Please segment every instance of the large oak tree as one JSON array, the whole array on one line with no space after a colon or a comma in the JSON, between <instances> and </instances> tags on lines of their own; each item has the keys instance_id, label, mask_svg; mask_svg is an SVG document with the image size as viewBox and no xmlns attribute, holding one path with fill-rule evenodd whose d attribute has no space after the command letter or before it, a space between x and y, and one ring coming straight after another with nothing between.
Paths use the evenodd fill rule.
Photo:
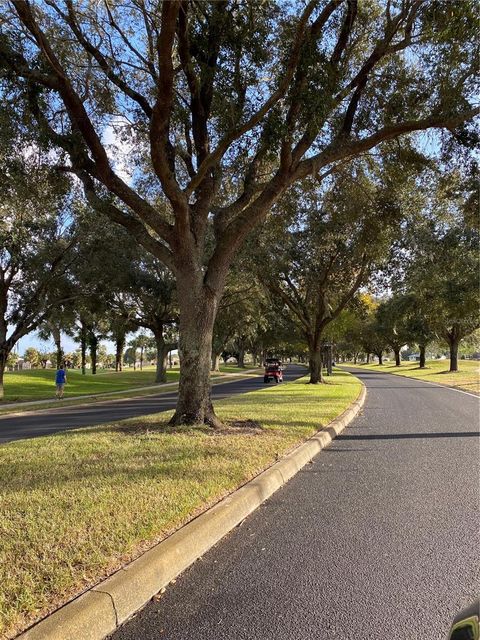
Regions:
<instances>
[{"instance_id":1,"label":"large oak tree","mask_svg":"<svg viewBox=\"0 0 480 640\"><path fill-rule=\"evenodd\" d=\"M25 102L35 115L44 135L66 153L65 169L75 172L82 181L90 203L121 225L175 273L180 311L181 379L175 422L217 422L211 405L209 376L212 330L229 265L245 238L292 183L309 175L323 177L336 164L401 135L432 128L456 129L477 112L470 102L475 60L475 0L458 3L439 0L392 0L364 2L353 0L310 0L306 2L255 1L133 0L112 3L65 0L2 0L0 64L10 97ZM128 150L131 179L126 179L122 168L109 151L106 134L116 127Z\"/></svg>"}]
</instances>

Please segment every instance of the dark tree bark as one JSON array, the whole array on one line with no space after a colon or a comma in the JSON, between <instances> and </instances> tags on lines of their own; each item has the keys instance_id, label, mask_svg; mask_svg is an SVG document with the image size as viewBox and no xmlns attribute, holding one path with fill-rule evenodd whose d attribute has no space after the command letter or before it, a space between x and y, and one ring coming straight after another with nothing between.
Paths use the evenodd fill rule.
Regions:
<instances>
[{"instance_id":1,"label":"dark tree bark","mask_svg":"<svg viewBox=\"0 0 480 640\"><path fill-rule=\"evenodd\" d=\"M309 367L310 377L309 384L324 383L323 372L321 337L320 333L314 334L306 334L306 336L309 352Z\"/></svg>"},{"instance_id":2,"label":"dark tree bark","mask_svg":"<svg viewBox=\"0 0 480 640\"><path fill-rule=\"evenodd\" d=\"M87 331L85 326L82 322L80 332L80 338L81 360L81 367L82 375L86 375L86 362L87 340Z\"/></svg>"},{"instance_id":3,"label":"dark tree bark","mask_svg":"<svg viewBox=\"0 0 480 640\"><path fill-rule=\"evenodd\" d=\"M213 353L212 351L212 365L211 370L215 372L216 372L220 371L220 367L221 353Z\"/></svg>"},{"instance_id":4,"label":"dark tree bark","mask_svg":"<svg viewBox=\"0 0 480 640\"><path fill-rule=\"evenodd\" d=\"M426 345L419 345L420 358L419 361L419 367L422 369L426 367Z\"/></svg>"},{"instance_id":5,"label":"dark tree bark","mask_svg":"<svg viewBox=\"0 0 480 640\"><path fill-rule=\"evenodd\" d=\"M59 369L63 365L63 361L64 355L61 343L61 333L59 329L56 325L52 323L53 324L49 324L51 332L52 337L53 337L56 349L56 368Z\"/></svg>"},{"instance_id":6,"label":"dark tree bark","mask_svg":"<svg viewBox=\"0 0 480 640\"><path fill-rule=\"evenodd\" d=\"M170 345L167 345L164 339L163 332L163 327L155 328L154 334L156 349L156 368L155 383L165 383L167 378L166 373L168 356L170 349Z\"/></svg>"},{"instance_id":7,"label":"dark tree bark","mask_svg":"<svg viewBox=\"0 0 480 640\"><path fill-rule=\"evenodd\" d=\"M88 338L91 362L91 369L92 375L95 375L97 371L97 360L98 338L94 332L90 330Z\"/></svg>"},{"instance_id":8,"label":"dark tree bark","mask_svg":"<svg viewBox=\"0 0 480 640\"><path fill-rule=\"evenodd\" d=\"M367 352L366 355L366 364L368 365L370 362L370 352Z\"/></svg>"},{"instance_id":9,"label":"dark tree bark","mask_svg":"<svg viewBox=\"0 0 480 640\"><path fill-rule=\"evenodd\" d=\"M322 356L321 349L317 349L309 352L309 364L310 378L309 383L314 384L323 383L324 381L322 370Z\"/></svg>"},{"instance_id":10,"label":"dark tree bark","mask_svg":"<svg viewBox=\"0 0 480 640\"><path fill-rule=\"evenodd\" d=\"M378 358L378 363L379 365L383 365L383 351L379 351L375 352L375 354Z\"/></svg>"},{"instance_id":11,"label":"dark tree bark","mask_svg":"<svg viewBox=\"0 0 480 640\"><path fill-rule=\"evenodd\" d=\"M0 350L0 401L3 401L4 397L4 373L6 368L6 364L9 353L3 347Z\"/></svg>"},{"instance_id":12,"label":"dark tree bark","mask_svg":"<svg viewBox=\"0 0 480 640\"><path fill-rule=\"evenodd\" d=\"M401 366L400 349L398 348L394 348L395 362L395 366Z\"/></svg>"},{"instance_id":13,"label":"dark tree bark","mask_svg":"<svg viewBox=\"0 0 480 640\"><path fill-rule=\"evenodd\" d=\"M448 334L448 340L450 355L450 365L449 372L458 372L458 351L460 339L458 337L455 331Z\"/></svg>"},{"instance_id":14,"label":"dark tree bark","mask_svg":"<svg viewBox=\"0 0 480 640\"><path fill-rule=\"evenodd\" d=\"M245 350L243 346L240 346L238 354L238 366L242 368L245 368L245 360L244 362L245 354Z\"/></svg>"},{"instance_id":15,"label":"dark tree bark","mask_svg":"<svg viewBox=\"0 0 480 640\"><path fill-rule=\"evenodd\" d=\"M211 399L210 375L213 331L219 297L212 288L207 289L201 281L192 281L192 275L188 273L177 273L177 291L180 314L179 331L179 344L180 372L179 391L176 411L171 420L171 425L188 424L207 424L215 428L220 427L221 423L215 415Z\"/></svg>"},{"instance_id":16,"label":"dark tree bark","mask_svg":"<svg viewBox=\"0 0 480 640\"><path fill-rule=\"evenodd\" d=\"M117 335L115 342L116 347L115 362L115 371L121 372L123 368L123 353L125 346L125 334L121 335Z\"/></svg>"}]
</instances>

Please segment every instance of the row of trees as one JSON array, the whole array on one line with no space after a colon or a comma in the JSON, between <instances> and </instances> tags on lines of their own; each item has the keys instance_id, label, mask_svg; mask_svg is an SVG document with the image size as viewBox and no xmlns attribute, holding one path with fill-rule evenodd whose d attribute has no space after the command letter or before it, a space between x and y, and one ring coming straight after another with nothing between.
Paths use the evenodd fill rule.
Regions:
<instances>
[{"instance_id":1,"label":"row of trees","mask_svg":"<svg viewBox=\"0 0 480 640\"><path fill-rule=\"evenodd\" d=\"M17 106L7 142L24 165L33 156L47 159L53 175L69 176L70 194L81 184L94 218L76 200L60 205L38 198L51 236L33 227L37 218L27 221L26 234L8 246L16 194L2 203L3 249L0 290L0 370L16 339L37 328L52 313L65 318L80 281L90 285L90 294L74 305L83 354L88 343L94 355L101 327L100 307L107 300L135 324L151 329L157 340L159 364L169 343L164 331L173 319L167 296L174 291L181 365L178 405L172 423L218 423L211 401L209 375L215 324L233 265L242 247L248 254L252 231L267 223L261 248L268 257L276 221L293 232L294 242L277 244L261 283L294 313L302 338L308 341L313 383L319 379L319 347L326 326L340 314L354 294L376 269L382 245L402 222L392 190L388 154L414 156L419 138L411 137L390 148L389 144L412 132L437 129L453 131L457 143L470 142L466 124L479 110L470 104L475 74L475 2L424 2L420 0L360 3L353 0L313 0L293 6L284 3L164 1L153 11L147 2L78 4L65 0L12 0L0 8L0 74L2 103ZM117 234L103 222L105 217L124 228L129 268L125 270L113 260L111 238ZM98 255L104 255L100 271L125 280L121 297L110 284L102 289L96 264ZM298 271L309 250L311 236L326 240L326 249L314 249L309 276ZM377 168L356 166L355 160L382 149ZM155 303L137 312L139 290L149 296L156 286ZM89 230L103 224L90 246L91 261L78 259L86 250ZM339 207L335 202L350 189L360 203L358 209L345 198ZM304 217L289 224L289 198ZM36 138L31 153L17 154L34 131ZM27 275L37 261L46 265L45 276ZM7 298L14 278L23 283L14 293L15 305ZM12 167L6 166L7 183L18 185ZM17 249L24 262L12 266L11 257ZM41 310L31 313L33 299L42 300ZM119 323L118 344L125 338L125 326ZM119 145L113 150L107 141L113 134ZM308 214L305 203L319 201Z\"/></svg>"},{"instance_id":2,"label":"row of trees","mask_svg":"<svg viewBox=\"0 0 480 640\"><path fill-rule=\"evenodd\" d=\"M479 200L476 165L472 163L463 175L455 170L441 175L427 171L428 183L417 197L415 214L403 228L401 238L397 240L394 258L390 263L387 281L390 294L388 298L376 303L364 296L357 302L339 335L343 350L355 355L361 352L367 355L373 352L380 360L385 349L393 351L397 365L400 365L400 350L406 345L418 345L420 366L425 367L425 355L429 345L439 341L448 346L450 358L450 371L457 371L459 344L480 328L480 297L478 284L480 239L478 214Z\"/></svg>"}]
</instances>

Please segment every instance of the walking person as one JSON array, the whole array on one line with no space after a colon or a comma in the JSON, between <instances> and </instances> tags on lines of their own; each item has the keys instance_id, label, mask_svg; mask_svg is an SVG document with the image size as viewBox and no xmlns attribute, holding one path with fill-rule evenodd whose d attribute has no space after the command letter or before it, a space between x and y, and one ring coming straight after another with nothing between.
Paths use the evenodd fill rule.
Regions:
<instances>
[{"instance_id":1,"label":"walking person","mask_svg":"<svg viewBox=\"0 0 480 640\"><path fill-rule=\"evenodd\" d=\"M57 399L62 399L64 395L64 387L67 381L66 371L65 370L64 365L61 365L59 369L56 372L56 376L55 380L56 384L56 395Z\"/></svg>"}]
</instances>

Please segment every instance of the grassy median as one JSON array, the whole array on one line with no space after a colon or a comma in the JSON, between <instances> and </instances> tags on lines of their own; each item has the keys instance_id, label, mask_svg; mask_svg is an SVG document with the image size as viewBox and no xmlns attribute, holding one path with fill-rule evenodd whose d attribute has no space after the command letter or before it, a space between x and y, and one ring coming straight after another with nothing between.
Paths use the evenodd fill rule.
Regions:
<instances>
[{"instance_id":1,"label":"grassy median","mask_svg":"<svg viewBox=\"0 0 480 640\"><path fill-rule=\"evenodd\" d=\"M79 369L71 369L67 371L67 383L65 387L65 398L69 398L84 395L123 391L155 384L155 367L147 366L142 369L125 368L121 373L110 370L99 370L95 376L89 370L84 376ZM55 398L55 369L50 368L10 372L6 372L4 377L5 393L4 403L0 403L0 407L7 406L9 402L32 401ZM219 368L221 373L241 373L246 370L233 365L223 365ZM167 383L176 382L179 378L179 368L167 369Z\"/></svg>"},{"instance_id":2,"label":"grassy median","mask_svg":"<svg viewBox=\"0 0 480 640\"><path fill-rule=\"evenodd\" d=\"M459 360L458 366L459 371L453 373L449 372L449 360L432 360L426 362L426 369L420 369L417 362L402 362L400 366L396 368L395 363L388 362L381 366L377 364L363 365L358 365L364 368L396 374L461 389L475 393L480 395L480 367L478 361L466 360Z\"/></svg>"},{"instance_id":3,"label":"grassy median","mask_svg":"<svg viewBox=\"0 0 480 640\"><path fill-rule=\"evenodd\" d=\"M85 428L35 439L13 442L0 447L0 492L3 516L0 521L0 637L8 638L25 626L115 570L267 467L283 454L341 413L359 394L360 382L345 372L336 372L327 385L308 386L304 379L222 400L215 405L226 427L220 432L199 428L173 430L167 427L168 413L132 419L114 424Z\"/></svg>"}]
</instances>

